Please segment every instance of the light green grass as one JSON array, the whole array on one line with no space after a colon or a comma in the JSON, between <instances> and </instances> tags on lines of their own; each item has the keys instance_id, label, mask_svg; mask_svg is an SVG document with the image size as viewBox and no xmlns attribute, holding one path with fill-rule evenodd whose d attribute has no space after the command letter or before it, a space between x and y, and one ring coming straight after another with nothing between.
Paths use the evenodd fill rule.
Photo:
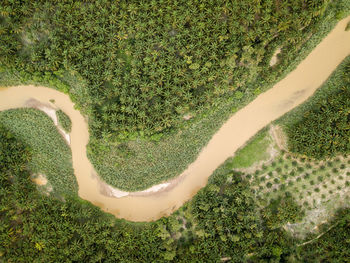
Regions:
<instances>
[{"instance_id":1,"label":"light green grass","mask_svg":"<svg viewBox=\"0 0 350 263\"><path fill-rule=\"evenodd\" d=\"M271 143L271 138L266 130L259 133L248 142L246 146L239 150L235 155L231 163L232 168L244 168L249 167L255 163L268 159L269 155L270 154L266 151Z\"/></svg>"},{"instance_id":2,"label":"light green grass","mask_svg":"<svg viewBox=\"0 0 350 263\"><path fill-rule=\"evenodd\" d=\"M53 193L62 194L72 194L77 193L78 188L72 165L72 158L70 149L62 137L57 130L52 120L45 114L39 110L31 109L16 109L0 112L0 123L17 137L31 148L32 154L32 159L29 164L29 168L33 174L44 174L53 188Z\"/></svg>"}]
</instances>

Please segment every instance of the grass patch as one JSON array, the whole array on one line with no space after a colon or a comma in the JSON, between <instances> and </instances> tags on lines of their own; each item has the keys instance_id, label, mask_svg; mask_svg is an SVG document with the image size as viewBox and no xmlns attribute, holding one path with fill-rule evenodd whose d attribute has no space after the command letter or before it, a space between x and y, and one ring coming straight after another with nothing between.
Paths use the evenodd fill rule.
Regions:
<instances>
[{"instance_id":1,"label":"grass patch","mask_svg":"<svg viewBox=\"0 0 350 263\"><path fill-rule=\"evenodd\" d=\"M62 110L58 110L57 112L56 110L56 116L57 114L58 121L61 127L68 133L70 133L71 132L72 124L70 119L68 115L63 112Z\"/></svg>"},{"instance_id":2,"label":"grass patch","mask_svg":"<svg viewBox=\"0 0 350 263\"><path fill-rule=\"evenodd\" d=\"M249 167L255 163L260 161L267 160L269 156L267 149L271 142L270 136L266 130L259 133L250 140L247 145L238 151L237 152L234 157L231 164L233 168L244 168Z\"/></svg>"},{"instance_id":3,"label":"grass patch","mask_svg":"<svg viewBox=\"0 0 350 263\"><path fill-rule=\"evenodd\" d=\"M78 188L72 165L72 158L70 149L65 142L61 135L60 135L51 119L41 111L33 109L17 109L0 112L0 123L20 140L26 144L31 148L32 158L29 164L29 168L32 173L38 173L46 175L47 178L53 188L54 193L64 194L77 193Z\"/></svg>"}]
</instances>

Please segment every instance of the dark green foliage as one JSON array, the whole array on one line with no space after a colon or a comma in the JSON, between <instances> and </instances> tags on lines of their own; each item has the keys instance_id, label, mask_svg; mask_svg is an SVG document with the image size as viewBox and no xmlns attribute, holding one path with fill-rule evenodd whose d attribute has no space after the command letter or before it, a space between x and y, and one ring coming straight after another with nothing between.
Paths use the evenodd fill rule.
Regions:
<instances>
[{"instance_id":1,"label":"dark green foliage","mask_svg":"<svg viewBox=\"0 0 350 263\"><path fill-rule=\"evenodd\" d=\"M38 110L27 108L9 110L0 112L0 124L12 133L18 139L30 147L32 152L32 157L28 165L31 173L40 174L44 174L47 178L53 188L53 193L66 194L73 194L77 192L78 188L72 165L72 159L71 150L57 130L57 129L51 119L44 113Z\"/></svg>"},{"instance_id":2,"label":"dark green foliage","mask_svg":"<svg viewBox=\"0 0 350 263\"><path fill-rule=\"evenodd\" d=\"M304 215L304 213L299 205L295 201L291 195L287 195L283 198L279 198L276 200L272 200L268 207L263 210L262 214L265 219L267 224L270 229L274 229L279 227L288 222L293 223L301 220Z\"/></svg>"},{"instance_id":3,"label":"dark green foliage","mask_svg":"<svg viewBox=\"0 0 350 263\"><path fill-rule=\"evenodd\" d=\"M69 133L71 132L71 128L72 124L70 118L61 110L57 110L56 113L58 120L59 123L66 132Z\"/></svg>"},{"instance_id":4,"label":"dark green foliage","mask_svg":"<svg viewBox=\"0 0 350 263\"><path fill-rule=\"evenodd\" d=\"M313 99L300 109L295 111L290 118L286 125L286 131L289 139L288 144L291 151L310 156L319 159L325 157L330 157L339 153L346 154L350 153L350 114L350 62L350 58L348 58L339 67L322 89L315 95L315 99ZM328 161L327 165L332 165Z\"/></svg>"},{"instance_id":5,"label":"dark green foliage","mask_svg":"<svg viewBox=\"0 0 350 263\"><path fill-rule=\"evenodd\" d=\"M91 2L79 1L70 2L40 1L6 1L0 8L2 21L2 47L0 55L3 64L19 67L30 73L50 71L57 71L61 69L77 72L89 82L83 94L77 94L72 90L80 105L87 105L91 120L93 134L143 131L149 134L162 131L177 125L179 117L190 110L194 110L214 102L216 98L225 94L241 100L246 91L245 85L261 75L266 78L270 73L266 66L277 44L282 42L287 50L303 43L305 32L312 32L328 6L328 1L320 1L320 5L305 5L304 1L262 2L258 4L253 0L235 3L231 1L220 1L216 0L207 2L187 1L168 1L158 2L122 1L116 5L114 1L103 0Z\"/></svg>"},{"instance_id":6,"label":"dark green foliage","mask_svg":"<svg viewBox=\"0 0 350 263\"><path fill-rule=\"evenodd\" d=\"M178 240L174 239L174 224L182 223L173 216L159 220L155 223L141 224L130 224L103 213L97 208L72 196L67 197L64 202L38 193L29 179L29 175L26 169L26 162L30 160L30 152L8 132L0 126L0 181L1 185L0 198L0 216L1 220L0 231L0 256L2 261L9 262L60 262L64 261L87 262L164 262L168 260L175 262L191 262L193 258L206 262L214 262L225 256L229 256L235 261L240 261L250 253L255 252L254 258L263 259L282 258L291 251L291 241L282 230L265 229L261 225L254 198L247 183L239 179L240 175L221 170L211 181L208 186L201 190L191 203L191 217L186 219L186 230L182 227L178 229L182 236ZM233 181L227 184L227 176L233 177ZM186 204L182 211L189 210ZM196 228L192 229L195 221Z\"/></svg>"},{"instance_id":7,"label":"dark green foliage","mask_svg":"<svg viewBox=\"0 0 350 263\"><path fill-rule=\"evenodd\" d=\"M10 29L0 30L0 50L0 78L7 86L24 82L51 86L69 94L77 107L88 117L91 137L88 147L88 155L100 176L110 184L126 191L141 190L178 175L189 165L215 132L229 116L291 71L321 40L350 9L347 0L330 1L322 0L318 6L308 5L302 0L259 2L253 0L236 2L216 0L203 3L199 1L120 1L116 4L110 0L88 1L37 1L24 0L20 1L3 1L0 10L2 24ZM137 150L137 154L124 156L114 146L121 141L128 141L128 146ZM270 67L269 62L274 52L279 47L283 48L277 65ZM188 113L195 117L185 122L182 117Z\"/></svg>"},{"instance_id":8,"label":"dark green foliage","mask_svg":"<svg viewBox=\"0 0 350 263\"><path fill-rule=\"evenodd\" d=\"M310 235L307 239L313 241L307 244L299 247L297 251L300 262L348 262L350 255L350 209L349 208L345 209L342 209L338 211L332 221L325 225L323 225L319 232L324 233L320 238L314 240L313 239L313 236Z\"/></svg>"}]
</instances>

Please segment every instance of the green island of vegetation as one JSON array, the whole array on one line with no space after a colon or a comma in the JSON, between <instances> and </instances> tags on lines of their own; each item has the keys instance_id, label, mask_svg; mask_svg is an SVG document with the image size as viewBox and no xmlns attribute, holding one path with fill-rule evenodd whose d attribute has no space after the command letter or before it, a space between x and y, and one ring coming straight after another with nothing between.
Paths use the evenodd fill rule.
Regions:
<instances>
[{"instance_id":1,"label":"green island of vegetation","mask_svg":"<svg viewBox=\"0 0 350 263\"><path fill-rule=\"evenodd\" d=\"M109 184L128 191L140 190L176 176L193 161L212 136L228 117L290 72L321 40L339 20L350 13L350 2L346 0L288 1L107 1L4 1L0 5L0 86L35 83L49 86L69 94L79 110L87 116L91 136L88 148L88 156L101 177ZM116 218L77 196L78 187L74 174L70 149L50 118L39 110L23 108L0 112L0 262L328 262L346 262L350 257L350 138L350 57L348 57L309 100L263 129L213 173L205 187L173 214L153 222L134 223ZM63 111L57 110L59 126L69 133L73 123ZM279 47L282 51L276 65L269 66L270 59ZM48 183L40 186L33 183L38 175L45 176Z\"/></svg>"},{"instance_id":2,"label":"green island of vegetation","mask_svg":"<svg viewBox=\"0 0 350 263\"><path fill-rule=\"evenodd\" d=\"M65 132L69 133L71 132L71 128L72 124L70 118L61 110L57 110L56 113L58 119L59 125L63 128Z\"/></svg>"}]
</instances>

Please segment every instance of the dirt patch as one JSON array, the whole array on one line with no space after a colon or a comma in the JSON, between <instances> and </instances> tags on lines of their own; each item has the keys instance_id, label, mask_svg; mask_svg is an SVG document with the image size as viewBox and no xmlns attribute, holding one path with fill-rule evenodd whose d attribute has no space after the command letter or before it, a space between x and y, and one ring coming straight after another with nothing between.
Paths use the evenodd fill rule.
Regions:
<instances>
[{"instance_id":1,"label":"dirt patch","mask_svg":"<svg viewBox=\"0 0 350 263\"><path fill-rule=\"evenodd\" d=\"M269 64L270 66L271 67L275 65L276 63L277 65L278 59L278 54L282 53L281 52L281 48L278 48L273 55L271 59Z\"/></svg>"},{"instance_id":2,"label":"dirt patch","mask_svg":"<svg viewBox=\"0 0 350 263\"><path fill-rule=\"evenodd\" d=\"M270 130L269 132L271 136L274 140L279 149L287 151L287 138L283 131L283 130L280 126L276 125L271 125Z\"/></svg>"},{"instance_id":3,"label":"dirt patch","mask_svg":"<svg viewBox=\"0 0 350 263\"><path fill-rule=\"evenodd\" d=\"M46 185L48 181L45 175L41 174L37 174L39 175L35 175L31 177L31 180L37 185L42 186Z\"/></svg>"}]
</instances>

